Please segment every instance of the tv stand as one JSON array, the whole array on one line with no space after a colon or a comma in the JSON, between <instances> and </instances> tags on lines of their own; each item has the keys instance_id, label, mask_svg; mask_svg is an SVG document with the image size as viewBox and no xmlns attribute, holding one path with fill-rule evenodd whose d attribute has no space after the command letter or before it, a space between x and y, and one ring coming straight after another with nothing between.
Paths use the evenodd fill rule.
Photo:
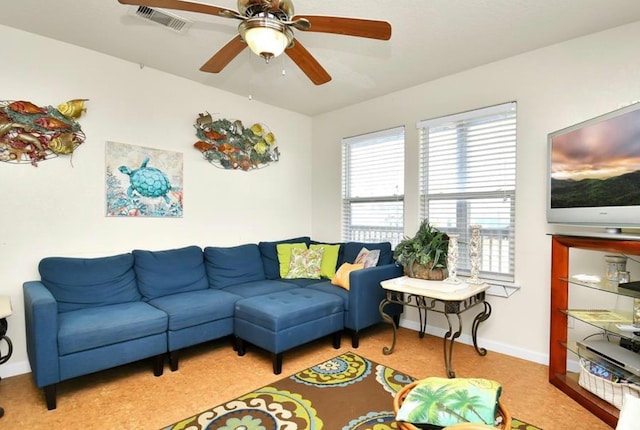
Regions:
<instances>
[{"instance_id":1,"label":"tv stand","mask_svg":"<svg viewBox=\"0 0 640 430\"><path fill-rule=\"evenodd\" d=\"M551 275L550 344L549 367L549 382L555 386L613 428L617 425L619 412L617 408L580 386L578 382L578 375L567 371L567 355L570 342L568 342L568 319L571 312L569 308L569 284L581 286L581 284L570 279L569 266L570 249L574 248L607 253L616 253L634 255L640 255L640 236L634 235L632 239L623 235L579 235L553 234L551 242ZM597 288L603 294L614 294L637 298L640 298L640 292L615 286L611 287L591 285L590 288Z\"/></svg>"}]
</instances>

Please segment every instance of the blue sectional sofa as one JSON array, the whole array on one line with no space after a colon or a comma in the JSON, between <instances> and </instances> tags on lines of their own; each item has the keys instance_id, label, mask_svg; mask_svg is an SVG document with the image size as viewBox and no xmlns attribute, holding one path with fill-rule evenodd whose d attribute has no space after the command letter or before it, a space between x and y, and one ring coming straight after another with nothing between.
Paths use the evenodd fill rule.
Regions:
<instances>
[{"instance_id":1,"label":"blue sectional sofa","mask_svg":"<svg viewBox=\"0 0 640 430\"><path fill-rule=\"evenodd\" d=\"M377 266L351 272L349 290L331 284L331 279L282 279L278 254L278 243L304 243L307 247L315 243L307 236L282 241L226 247L189 247L161 251L135 250L129 253L98 258L48 257L39 263L40 281L26 281L23 285L28 355L36 387L43 388L48 409L56 408L56 384L72 378L143 359L154 358L154 375L161 376L167 355L171 370L178 370L179 350L207 341L232 336L271 351L274 355L274 372L279 373L283 351L331 333L339 335L344 328L352 334L352 347L357 348L361 330L381 321L378 307L385 294L379 282L402 275L402 270L393 262L390 243L375 244L350 242L340 244L336 270L344 263L353 261L363 247L381 250ZM281 308L273 300L285 300ZM255 317L257 313L266 315L266 320ZM397 307L394 314L399 315L403 308ZM266 329L269 335L256 335ZM269 336L268 344L259 344ZM244 345L238 352L244 354Z\"/></svg>"}]
</instances>

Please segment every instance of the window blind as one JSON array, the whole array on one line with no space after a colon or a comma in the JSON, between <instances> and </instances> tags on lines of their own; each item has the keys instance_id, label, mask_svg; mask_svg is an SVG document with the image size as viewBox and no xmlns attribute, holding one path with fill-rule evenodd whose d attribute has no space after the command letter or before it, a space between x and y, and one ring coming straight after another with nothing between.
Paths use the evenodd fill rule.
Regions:
<instances>
[{"instance_id":1,"label":"window blind","mask_svg":"<svg viewBox=\"0 0 640 430\"><path fill-rule=\"evenodd\" d=\"M402 238L403 232L404 199L404 126L342 139L342 240L347 241L375 242L382 241L390 241L394 247Z\"/></svg>"},{"instance_id":2,"label":"window blind","mask_svg":"<svg viewBox=\"0 0 640 430\"><path fill-rule=\"evenodd\" d=\"M423 219L428 219L431 224L448 233L460 235L459 273L468 275L470 267L467 246L470 236L470 224L481 224L481 277L487 280L497 280L512 282L514 278L516 159L516 103L512 102L476 110L419 122L420 152L421 211Z\"/></svg>"}]
</instances>

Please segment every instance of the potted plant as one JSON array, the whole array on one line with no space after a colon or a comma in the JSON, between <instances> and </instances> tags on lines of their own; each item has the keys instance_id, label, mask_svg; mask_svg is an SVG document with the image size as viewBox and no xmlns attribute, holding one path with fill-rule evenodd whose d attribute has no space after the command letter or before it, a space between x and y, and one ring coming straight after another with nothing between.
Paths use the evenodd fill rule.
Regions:
<instances>
[{"instance_id":1,"label":"potted plant","mask_svg":"<svg viewBox=\"0 0 640 430\"><path fill-rule=\"evenodd\" d=\"M447 234L430 225L427 220L424 220L416 233L413 237L406 237L395 247L393 255L397 262L403 266L405 275L411 277L416 278L436 280L441 280L447 278L447 271L446 266L448 245L449 239Z\"/></svg>"}]
</instances>

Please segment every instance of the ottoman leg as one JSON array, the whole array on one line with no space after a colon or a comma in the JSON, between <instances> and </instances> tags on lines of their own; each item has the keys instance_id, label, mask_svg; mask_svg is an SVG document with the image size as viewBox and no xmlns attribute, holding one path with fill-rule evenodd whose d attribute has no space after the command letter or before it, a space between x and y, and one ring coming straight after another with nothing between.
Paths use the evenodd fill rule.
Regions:
<instances>
[{"instance_id":1,"label":"ottoman leg","mask_svg":"<svg viewBox=\"0 0 640 430\"><path fill-rule=\"evenodd\" d=\"M280 374L282 370L282 367L283 353L278 353L273 355L273 370L276 375Z\"/></svg>"},{"instance_id":2,"label":"ottoman leg","mask_svg":"<svg viewBox=\"0 0 640 430\"><path fill-rule=\"evenodd\" d=\"M333 333L333 345L334 349L339 349L341 345L341 336L342 332L340 331Z\"/></svg>"}]
</instances>

